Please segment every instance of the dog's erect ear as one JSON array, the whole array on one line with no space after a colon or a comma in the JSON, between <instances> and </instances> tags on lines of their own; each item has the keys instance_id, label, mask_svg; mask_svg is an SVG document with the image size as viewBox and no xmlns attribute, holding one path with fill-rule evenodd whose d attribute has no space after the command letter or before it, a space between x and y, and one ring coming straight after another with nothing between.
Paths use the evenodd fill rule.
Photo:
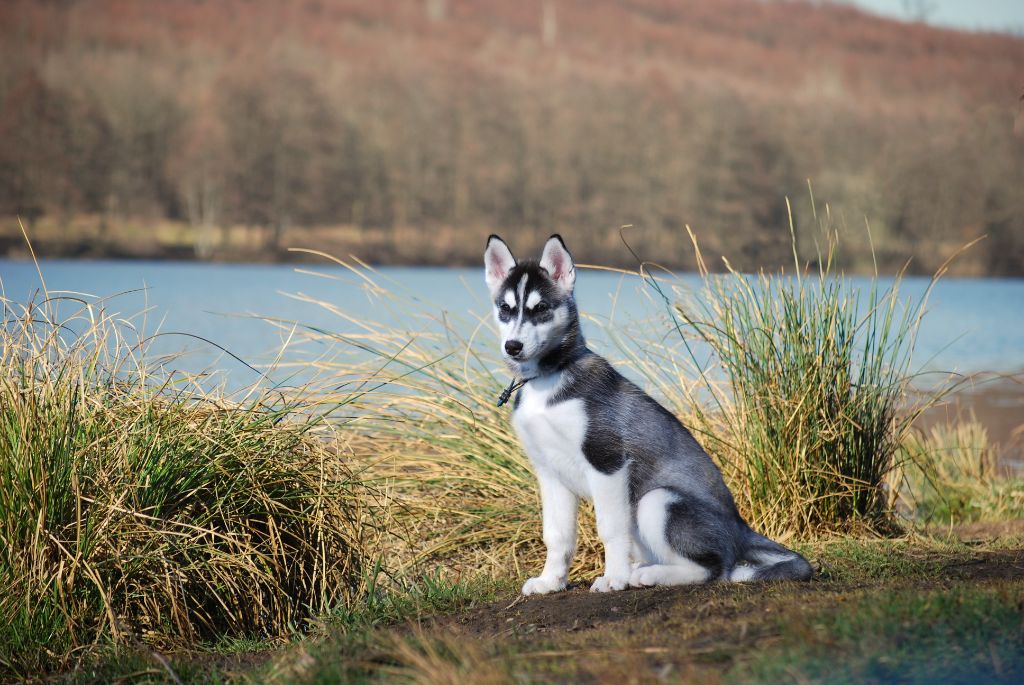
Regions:
<instances>
[{"instance_id":1,"label":"dog's erect ear","mask_svg":"<svg viewBox=\"0 0 1024 685\"><path fill-rule=\"evenodd\" d=\"M575 268L573 260L560 235L556 234L550 237L545 245L539 265L546 270L554 281L566 292L572 292L575 280Z\"/></svg>"},{"instance_id":2,"label":"dog's erect ear","mask_svg":"<svg viewBox=\"0 0 1024 685\"><path fill-rule=\"evenodd\" d=\"M497 291L517 262L505 242L499 236L491 234L488 239L487 245L484 256L486 282L492 295L496 295Z\"/></svg>"}]
</instances>

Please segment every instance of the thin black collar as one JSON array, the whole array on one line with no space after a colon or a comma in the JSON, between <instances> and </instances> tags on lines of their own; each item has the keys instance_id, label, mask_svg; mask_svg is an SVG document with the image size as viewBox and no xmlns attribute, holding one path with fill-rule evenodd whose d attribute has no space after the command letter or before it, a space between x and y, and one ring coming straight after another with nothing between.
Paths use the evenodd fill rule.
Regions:
<instances>
[{"instance_id":1,"label":"thin black collar","mask_svg":"<svg viewBox=\"0 0 1024 685\"><path fill-rule=\"evenodd\" d=\"M514 392L522 387L527 383L536 377L520 380L513 379L509 386L503 390L497 401L497 407L500 407L507 403Z\"/></svg>"}]
</instances>

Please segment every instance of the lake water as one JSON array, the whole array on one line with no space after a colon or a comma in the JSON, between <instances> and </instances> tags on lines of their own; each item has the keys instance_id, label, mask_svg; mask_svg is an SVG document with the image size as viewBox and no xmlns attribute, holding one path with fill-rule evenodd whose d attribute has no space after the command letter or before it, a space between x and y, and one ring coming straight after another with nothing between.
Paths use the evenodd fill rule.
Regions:
<instances>
[{"instance_id":1,"label":"lake water","mask_svg":"<svg viewBox=\"0 0 1024 685\"><path fill-rule=\"evenodd\" d=\"M417 323L411 312L453 315L472 325L489 314L481 269L381 267L374 277L393 292L403 293L411 305L390 309L365 293L363 278L341 267L120 261L76 261L46 260L39 264L51 296L61 290L104 297L125 293L106 302L107 309L133 319L149 333L161 332L152 349L155 354L188 353L170 363L186 370L210 369L222 374L230 385L245 385L256 380L252 372L212 345L190 336L200 336L255 365L266 363L279 349L290 327L276 327L258 317L297 322L336 332L351 332L357 325L315 304L297 300L296 295L328 302L356 318L369 317L398 321L415 336ZM1016 372L1024 368L1024 279L948 279L941 280L930 298L915 354L915 368L965 373L986 372ZM599 270L581 270L577 280L577 299L581 309L591 320L584 325L594 349L615 356L600 328L612 318L620 327L650 326L651 317L664 312L664 305L636 278ZM24 304L41 287L34 263L0 259L0 280L7 301ZM900 290L902 297L919 298L928 286L928 278L906 278ZM300 344L288 352L297 359L317 353ZM684 286L697 287L700 279L686 274L679 279ZM851 286L865 289L869 280L852 277Z\"/></svg>"}]
</instances>

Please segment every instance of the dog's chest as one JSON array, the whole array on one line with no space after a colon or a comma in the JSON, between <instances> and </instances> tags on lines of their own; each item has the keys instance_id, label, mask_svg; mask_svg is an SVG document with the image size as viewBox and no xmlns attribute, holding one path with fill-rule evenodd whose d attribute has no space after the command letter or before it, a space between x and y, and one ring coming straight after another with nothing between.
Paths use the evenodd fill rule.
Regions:
<instances>
[{"instance_id":1,"label":"dog's chest","mask_svg":"<svg viewBox=\"0 0 1024 685\"><path fill-rule=\"evenodd\" d=\"M558 378L535 379L523 387L518 404L512 416L513 425L540 477L554 476L577 495L588 497L587 470L592 470L583 452L583 446L586 435L588 419L583 399L570 399L552 404L548 403L558 388Z\"/></svg>"}]
</instances>

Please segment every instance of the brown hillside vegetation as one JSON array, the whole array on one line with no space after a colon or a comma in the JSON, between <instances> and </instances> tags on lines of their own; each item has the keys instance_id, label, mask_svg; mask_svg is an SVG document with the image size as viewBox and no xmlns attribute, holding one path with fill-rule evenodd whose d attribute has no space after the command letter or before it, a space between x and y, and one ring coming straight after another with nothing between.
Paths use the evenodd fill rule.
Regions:
<instances>
[{"instance_id":1,"label":"brown hillside vegetation","mask_svg":"<svg viewBox=\"0 0 1024 685\"><path fill-rule=\"evenodd\" d=\"M895 269L911 254L915 271L932 271L959 245L984 233L989 238L958 265L968 273L1021 274L1024 264L1024 135L1013 133L1024 76L1024 40L1005 35L956 32L881 19L844 6L788 1L722 0L538 0L274 1L268 0L69 0L61 2L10 1L0 7L0 250L16 215L74 238L112 247L132 225L134 241L163 240L156 227L172 222L195 255L227 257L243 235L249 249L270 251L301 242L382 262L474 263L488 232L524 233L538 240L555 230L574 236L581 261L627 264L630 256L618 243L618 226L632 224L631 242L641 255L675 267L691 266L684 225L693 226L709 254L729 254L742 269L776 265L789 255L786 196L792 198L798 237L810 257L815 228L806 181L811 179L819 211L827 203L850 223L846 267L865 270L872 262L861 225L867 216L882 268Z\"/></svg>"}]
</instances>

